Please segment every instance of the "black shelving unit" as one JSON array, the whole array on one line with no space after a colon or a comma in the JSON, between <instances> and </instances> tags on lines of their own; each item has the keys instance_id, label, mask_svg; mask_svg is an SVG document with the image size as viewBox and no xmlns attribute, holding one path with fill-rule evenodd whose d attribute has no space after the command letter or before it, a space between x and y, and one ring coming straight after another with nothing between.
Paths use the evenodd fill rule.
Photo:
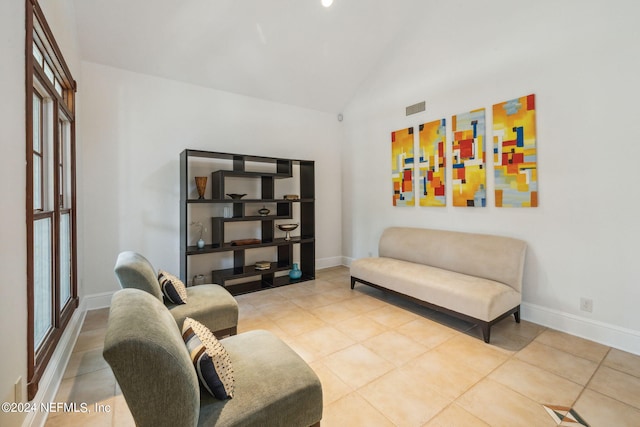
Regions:
<instances>
[{"instance_id":1,"label":"black shelving unit","mask_svg":"<svg viewBox=\"0 0 640 427\"><path fill-rule=\"evenodd\" d=\"M225 153L186 149L180 155L180 255L180 278L187 283L189 277L188 264L189 257L218 253L233 253L233 268L212 269L211 274L212 281L225 286L233 294L245 293L315 279L315 178L313 161ZM189 244L190 204L205 204L213 206L217 204L232 204L230 217L211 216L211 233L206 236L204 249ZM216 159L224 168L210 171L211 198L202 199L190 197L190 185L194 177L191 171L192 164L204 159ZM231 223L246 224L260 222L260 236L246 236L257 239L256 243L245 245L235 245L226 239L226 226ZM260 197L249 199L226 199L228 178L254 180L260 183ZM246 265L246 251L266 247L275 247L275 259L271 259L271 269L257 270L254 265ZM286 200L282 194L275 194L275 180L299 179L299 200ZM299 236L293 236L288 240L275 236L276 220L294 220L299 223ZM258 203L277 205L275 211L266 216L248 215L246 206ZM303 274L301 278L294 280L285 275L276 273L291 270L294 260L294 245L299 245L299 265ZM270 165L273 172L259 172L247 170L247 163ZM294 218L294 204L299 205L299 218ZM299 170L294 177L294 166ZM237 283L228 284L232 280Z\"/></svg>"}]
</instances>

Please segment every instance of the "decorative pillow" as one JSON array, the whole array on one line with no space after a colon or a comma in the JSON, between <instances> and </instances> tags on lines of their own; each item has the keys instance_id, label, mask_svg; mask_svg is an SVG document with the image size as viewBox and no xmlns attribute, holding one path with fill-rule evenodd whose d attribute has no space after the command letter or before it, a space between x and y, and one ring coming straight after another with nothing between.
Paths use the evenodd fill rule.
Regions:
<instances>
[{"instance_id":1,"label":"decorative pillow","mask_svg":"<svg viewBox=\"0 0 640 427\"><path fill-rule=\"evenodd\" d=\"M226 350L210 330L199 322L191 318L187 317L184 322L182 332L183 339L186 345L200 381L210 394L221 400L233 398L234 386L234 374L230 357Z\"/></svg>"},{"instance_id":2,"label":"decorative pillow","mask_svg":"<svg viewBox=\"0 0 640 427\"><path fill-rule=\"evenodd\" d=\"M185 304L187 301L187 294L185 285L179 278L163 270L159 270L158 279L160 286L165 297L171 302L175 304Z\"/></svg>"}]
</instances>

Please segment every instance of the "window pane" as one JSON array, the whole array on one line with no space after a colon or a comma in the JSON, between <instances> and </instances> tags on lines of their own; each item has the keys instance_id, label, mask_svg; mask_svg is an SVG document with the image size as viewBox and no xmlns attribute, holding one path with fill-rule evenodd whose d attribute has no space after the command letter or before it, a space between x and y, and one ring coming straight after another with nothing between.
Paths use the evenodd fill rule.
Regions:
<instances>
[{"instance_id":1,"label":"window pane","mask_svg":"<svg viewBox=\"0 0 640 427\"><path fill-rule=\"evenodd\" d=\"M51 220L48 218L38 220L34 221L34 332L34 338L35 348L38 348L45 337L48 331L52 326L52 266L51 241L52 239Z\"/></svg>"},{"instance_id":2,"label":"window pane","mask_svg":"<svg viewBox=\"0 0 640 427\"><path fill-rule=\"evenodd\" d=\"M44 60L44 59L42 54L40 50L34 42L33 47L33 54L35 62L41 66L41 68Z\"/></svg>"},{"instance_id":3,"label":"window pane","mask_svg":"<svg viewBox=\"0 0 640 427\"><path fill-rule=\"evenodd\" d=\"M45 74L52 83L53 83L54 79L54 74L52 69L46 61L44 63L44 70Z\"/></svg>"},{"instance_id":4,"label":"window pane","mask_svg":"<svg viewBox=\"0 0 640 427\"><path fill-rule=\"evenodd\" d=\"M42 201L42 158L34 153L33 158L33 210L43 210Z\"/></svg>"},{"instance_id":5,"label":"window pane","mask_svg":"<svg viewBox=\"0 0 640 427\"><path fill-rule=\"evenodd\" d=\"M71 294L71 239L70 214L66 213L61 215L60 234L60 311L62 309L69 299Z\"/></svg>"},{"instance_id":6,"label":"window pane","mask_svg":"<svg viewBox=\"0 0 640 427\"><path fill-rule=\"evenodd\" d=\"M62 87L60 83L56 77L54 84L55 89L58 93L61 97L62 95Z\"/></svg>"},{"instance_id":7,"label":"window pane","mask_svg":"<svg viewBox=\"0 0 640 427\"><path fill-rule=\"evenodd\" d=\"M42 100L38 96L34 94L33 97L33 150L41 153L41 124Z\"/></svg>"}]
</instances>

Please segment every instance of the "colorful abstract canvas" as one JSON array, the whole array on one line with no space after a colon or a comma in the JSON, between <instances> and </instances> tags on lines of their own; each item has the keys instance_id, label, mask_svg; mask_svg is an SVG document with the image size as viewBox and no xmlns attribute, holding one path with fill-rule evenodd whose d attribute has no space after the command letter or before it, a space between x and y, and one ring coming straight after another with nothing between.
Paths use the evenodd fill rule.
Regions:
<instances>
[{"instance_id":1,"label":"colorful abstract canvas","mask_svg":"<svg viewBox=\"0 0 640 427\"><path fill-rule=\"evenodd\" d=\"M446 120L442 119L420 125L419 130L419 161L418 165L419 195L419 206L442 207L446 206L445 185L446 178L445 171L446 161L445 157L446 135Z\"/></svg>"},{"instance_id":2,"label":"colorful abstract canvas","mask_svg":"<svg viewBox=\"0 0 640 427\"><path fill-rule=\"evenodd\" d=\"M392 173L393 195L393 206L415 206L413 177L414 161L414 134L413 127L405 129L396 131L391 133L392 145Z\"/></svg>"},{"instance_id":3,"label":"colorful abstract canvas","mask_svg":"<svg viewBox=\"0 0 640 427\"><path fill-rule=\"evenodd\" d=\"M538 197L537 162L535 116L535 95L530 95L507 101L493 106L493 140L495 187L495 202L497 207L538 207Z\"/></svg>"},{"instance_id":4,"label":"colorful abstract canvas","mask_svg":"<svg viewBox=\"0 0 640 427\"><path fill-rule=\"evenodd\" d=\"M486 179L485 126L485 108L453 116L452 121L453 140L452 145L452 180L453 206L482 207L486 206Z\"/></svg>"}]
</instances>

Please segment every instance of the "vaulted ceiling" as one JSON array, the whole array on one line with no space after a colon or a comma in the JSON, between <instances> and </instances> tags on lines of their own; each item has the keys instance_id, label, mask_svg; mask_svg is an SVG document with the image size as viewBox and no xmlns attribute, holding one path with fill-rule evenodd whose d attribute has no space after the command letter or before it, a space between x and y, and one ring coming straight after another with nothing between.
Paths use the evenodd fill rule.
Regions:
<instances>
[{"instance_id":1,"label":"vaulted ceiling","mask_svg":"<svg viewBox=\"0 0 640 427\"><path fill-rule=\"evenodd\" d=\"M340 112L356 92L359 86L394 45L402 42L402 31L420 24L420 17L430 0L335 0L331 7L326 8L317 0L74 0L82 59L128 70L269 100L332 113Z\"/></svg>"}]
</instances>

